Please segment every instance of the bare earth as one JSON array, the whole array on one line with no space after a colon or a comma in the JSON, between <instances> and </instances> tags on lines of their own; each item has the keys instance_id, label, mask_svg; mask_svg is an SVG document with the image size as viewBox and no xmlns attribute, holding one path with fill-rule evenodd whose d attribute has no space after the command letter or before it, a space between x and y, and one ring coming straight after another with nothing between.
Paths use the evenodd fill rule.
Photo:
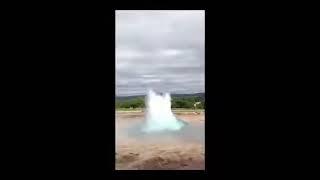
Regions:
<instances>
[{"instance_id":1,"label":"bare earth","mask_svg":"<svg viewBox=\"0 0 320 180\"><path fill-rule=\"evenodd\" d=\"M140 133L139 128L144 119L144 112L116 112L116 170L204 170L205 166L204 157L204 113L196 114L189 112L176 112L175 116L179 119L186 121L188 124L185 128L177 132L152 135Z\"/></svg>"}]
</instances>

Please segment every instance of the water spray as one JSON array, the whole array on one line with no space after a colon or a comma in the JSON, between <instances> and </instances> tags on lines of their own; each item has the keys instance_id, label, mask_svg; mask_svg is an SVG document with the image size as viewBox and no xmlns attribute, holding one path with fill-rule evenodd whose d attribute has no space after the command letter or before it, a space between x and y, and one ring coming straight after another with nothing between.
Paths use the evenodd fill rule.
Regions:
<instances>
[{"instance_id":1,"label":"water spray","mask_svg":"<svg viewBox=\"0 0 320 180\"><path fill-rule=\"evenodd\" d=\"M142 129L143 132L157 132L166 130L173 131L177 131L181 129L182 127L186 125L186 122L180 120L175 117L171 110L171 98L169 93L165 93L164 95L156 94L153 90L149 90L145 101L146 106L145 123Z\"/></svg>"}]
</instances>

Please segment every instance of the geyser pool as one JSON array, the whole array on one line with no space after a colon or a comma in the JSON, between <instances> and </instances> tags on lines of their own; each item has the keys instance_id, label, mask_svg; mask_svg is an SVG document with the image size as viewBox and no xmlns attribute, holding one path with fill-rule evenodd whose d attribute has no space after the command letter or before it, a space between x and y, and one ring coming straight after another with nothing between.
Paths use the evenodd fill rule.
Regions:
<instances>
[{"instance_id":1,"label":"geyser pool","mask_svg":"<svg viewBox=\"0 0 320 180\"><path fill-rule=\"evenodd\" d=\"M174 115L171 110L171 98L169 93L165 93L163 96L157 94L153 91L149 89L146 99L146 106L145 123L142 128L143 133L144 132L158 132L166 130L172 131L176 131L181 129L182 127L186 125L186 122L181 121L183 120L178 120Z\"/></svg>"}]
</instances>

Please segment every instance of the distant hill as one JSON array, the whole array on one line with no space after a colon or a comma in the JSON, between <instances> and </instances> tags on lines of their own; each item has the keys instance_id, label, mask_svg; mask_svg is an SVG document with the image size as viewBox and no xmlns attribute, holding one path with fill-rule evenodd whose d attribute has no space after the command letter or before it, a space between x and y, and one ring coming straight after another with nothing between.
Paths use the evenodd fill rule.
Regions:
<instances>
[{"instance_id":1,"label":"distant hill","mask_svg":"<svg viewBox=\"0 0 320 180\"><path fill-rule=\"evenodd\" d=\"M192 94L171 94L171 107L174 108L194 108L195 101L196 102L202 102L197 107L201 109L205 108L205 94L203 93L194 93ZM137 95L135 96L122 96L116 97L116 108L144 108L145 106L145 95Z\"/></svg>"},{"instance_id":2,"label":"distant hill","mask_svg":"<svg viewBox=\"0 0 320 180\"><path fill-rule=\"evenodd\" d=\"M171 98L180 98L195 97L200 97L203 101L205 98L205 93L194 93L192 94L171 94ZM116 99L118 101L130 100L138 98L145 98L145 95L138 95L134 96L117 96Z\"/></svg>"}]
</instances>

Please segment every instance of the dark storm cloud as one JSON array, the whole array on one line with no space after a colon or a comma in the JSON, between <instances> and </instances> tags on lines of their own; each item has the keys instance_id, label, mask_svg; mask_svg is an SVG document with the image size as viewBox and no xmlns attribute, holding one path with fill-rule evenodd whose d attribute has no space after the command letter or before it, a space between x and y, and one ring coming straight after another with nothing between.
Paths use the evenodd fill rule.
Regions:
<instances>
[{"instance_id":1,"label":"dark storm cloud","mask_svg":"<svg viewBox=\"0 0 320 180\"><path fill-rule=\"evenodd\" d=\"M183 93L204 92L204 11L119 11L116 11L116 91L117 95L127 95L144 94L148 88L152 88L157 91L175 93Z\"/></svg>"}]
</instances>

